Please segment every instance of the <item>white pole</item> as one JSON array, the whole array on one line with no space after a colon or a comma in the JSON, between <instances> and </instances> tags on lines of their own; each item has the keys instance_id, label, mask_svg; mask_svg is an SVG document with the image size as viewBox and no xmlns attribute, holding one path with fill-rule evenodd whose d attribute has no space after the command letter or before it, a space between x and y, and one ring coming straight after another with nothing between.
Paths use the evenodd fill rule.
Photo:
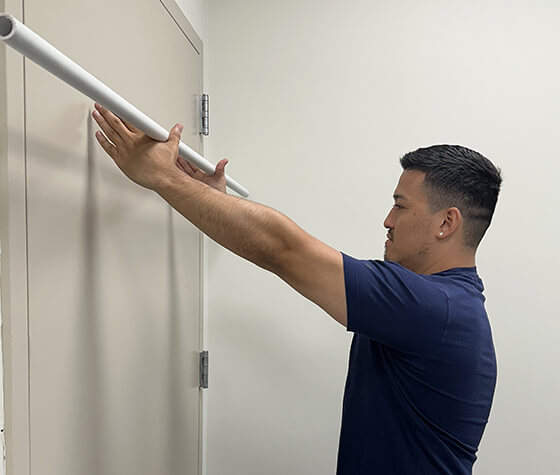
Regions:
<instances>
[{"instance_id":1,"label":"white pole","mask_svg":"<svg viewBox=\"0 0 560 475\"><path fill-rule=\"evenodd\" d=\"M152 138L159 141L167 141L169 136L168 131L135 107L99 80L78 65L46 41L12 16L7 14L0 14L0 39L14 49L71 86L102 105ZM207 173L211 174L215 172L215 167L208 161L181 141L179 147L179 156L195 165ZM226 183L233 190L246 198L249 194L246 189L226 174Z\"/></svg>"}]
</instances>

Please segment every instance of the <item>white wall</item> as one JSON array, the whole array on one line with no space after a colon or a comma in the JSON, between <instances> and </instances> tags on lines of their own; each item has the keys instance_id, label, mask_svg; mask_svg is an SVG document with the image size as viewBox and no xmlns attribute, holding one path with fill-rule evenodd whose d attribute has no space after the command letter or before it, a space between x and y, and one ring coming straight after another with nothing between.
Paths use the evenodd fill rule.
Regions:
<instances>
[{"instance_id":1,"label":"white wall","mask_svg":"<svg viewBox=\"0 0 560 475\"><path fill-rule=\"evenodd\" d=\"M205 45L207 44L208 34L208 5L206 0L175 0Z\"/></svg>"},{"instance_id":2,"label":"white wall","mask_svg":"<svg viewBox=\"0 0 560 475\"><path fill-rule=\"evenodd\" d=\"M2 342L2 338L0 338L0 440L1 458L2 462L0 468L1 474L4 475L6 472L5 443L4 430L5 426L4 424L5 420L4 413L4 398L3 359ZM1 301L1 294L0 296L0 333L2 330L2 324ZM1 253L1 244L0 247L0 263L2 258ZM2 277L0 271L0 282Z\"/></svg>"},{"instance_id":3,"label":"white wall","mask_svg":"<svg viewBox=\"0 0 560 475\"><path fill-rule=\"evenodd\" d=\"M505 179L494 222L479 252L478 267L486 286L487 303L498 356L498 385L491 418L482 442L475 474L552 473L558 442L560 383L556 370L560 358L557 277L560 258L557 245L560 165L557 148L560 70L556 60L560 31L557 27L560 4L554 1L476 1L310 0L303 1L213 0L209 1L209 68L212 108L209 158L214 161L225 156L231 159L230 172L252 191L252 199L275 207L331 245L359 257L381 258L385 232L382 226L400 171L397 159L409 150L436 143L458 143L478 150L503 168ZM211 376L209 394L208 475L334 474L343 389L350 334L275 278L214 245L209 260Z\"/></svg>"}]
</instances>

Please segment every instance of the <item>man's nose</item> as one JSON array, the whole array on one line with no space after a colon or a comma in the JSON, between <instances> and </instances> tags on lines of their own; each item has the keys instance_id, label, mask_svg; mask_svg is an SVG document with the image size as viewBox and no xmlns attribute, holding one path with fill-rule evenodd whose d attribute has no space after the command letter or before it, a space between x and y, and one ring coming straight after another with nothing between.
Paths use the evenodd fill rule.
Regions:
<instances>
[{"instance_id":1,"label":"man's nose","mask_svg":"<svg viewBox=\"0 0 560 475\"><path fill-rule=\"evenodd\" d=\"M383 226L388 229L393 228L392 209L391 210L388 214L383 223Z\"/></svg>"}]
</instances>

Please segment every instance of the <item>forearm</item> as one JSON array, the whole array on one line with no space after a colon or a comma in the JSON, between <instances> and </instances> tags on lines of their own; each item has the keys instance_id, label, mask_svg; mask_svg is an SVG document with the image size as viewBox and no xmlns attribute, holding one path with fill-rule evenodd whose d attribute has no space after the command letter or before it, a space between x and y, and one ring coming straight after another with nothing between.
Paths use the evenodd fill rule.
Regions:
<instances>
[{"instance_id":1,"label":"forearm","mask_svg":"<svg viewBox=\"0 0 560 475\"><path fill-rule=\"evenodd\" d=\"M267 270L280 274L283 261L283 255L297 244L298 240L304 236L305 232L286 216L271 208L246 200L222 193L184 174L179 171L170 175L168 180L156 189L157 193L193 224L213 240L240 256Z\"/></svg>"},{"instance_id":2,"label":"forearm","mask_svg":"<svg viewBox=\"0 0 560 475\"><path fill-rule=\"evenodd\" d=\"M138 184L156 192L187 219L211 238L240 256L276 274L304 296L317 304L346 327L346 302L342 254L336 250L309 235L284 215L270 208L225 194L193 178L198 173L196 169L178 160L177 155L182 127L179 123L173 127L166 142L154 141L130 124L124 122L99 104L95 104L94 117L104 133L97 132L96 137L102 147L128 177ZM204 180L212 179L223 187L225 159L210 178L202 173L200 178Z\"/></svg>"}]
</instances>

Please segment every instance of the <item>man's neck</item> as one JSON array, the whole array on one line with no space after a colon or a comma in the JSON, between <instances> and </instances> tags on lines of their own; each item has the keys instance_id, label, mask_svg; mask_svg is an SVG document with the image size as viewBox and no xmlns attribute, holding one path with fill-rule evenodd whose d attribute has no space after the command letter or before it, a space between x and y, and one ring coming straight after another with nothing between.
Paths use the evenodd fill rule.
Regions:
<instances>
[{"instance_id":1,"label":"man's neck","mask_svg":"<svg viewBox=\"0 0 560 475\"><path fill-rule=\"evenodd\" d=\"M466 267L472 267L476 266L476 259L474 254L470 255L464 255L451 257L447 256L435 261L428 264L425 269L423 269L418 273L427 275L434 274L448 270L453 268Z\"/></svg>"}]
</instances>

